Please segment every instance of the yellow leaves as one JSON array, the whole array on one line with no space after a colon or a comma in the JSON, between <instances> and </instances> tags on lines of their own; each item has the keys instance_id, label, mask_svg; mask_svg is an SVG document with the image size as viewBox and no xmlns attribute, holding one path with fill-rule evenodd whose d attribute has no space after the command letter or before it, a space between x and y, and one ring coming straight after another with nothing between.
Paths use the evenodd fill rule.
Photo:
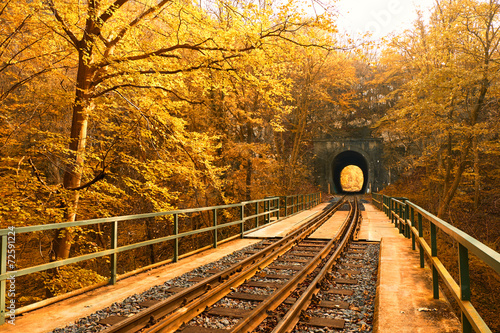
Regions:
<instances>
[{"instance_id":1,"label":"yellow leaves","mask_svg":"<svg viewBox=\"0 0 500 333\"><path fill-rule=\"evenodd\" d=\"M40 283L39 278L43 279L43 283L47 289L51 291L55 295L60 295L80 288L107 281L108 278L102 276L91 270L78 267L74 265L72 266L65 266L58 268L58 274L52 274L45 272L37 274L34 283Z\"/></svg>"}]
</instances>

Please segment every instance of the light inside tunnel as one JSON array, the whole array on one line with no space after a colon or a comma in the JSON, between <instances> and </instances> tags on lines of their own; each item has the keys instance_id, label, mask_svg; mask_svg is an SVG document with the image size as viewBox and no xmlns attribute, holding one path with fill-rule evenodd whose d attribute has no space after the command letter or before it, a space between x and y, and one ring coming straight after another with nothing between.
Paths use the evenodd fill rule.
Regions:
<instances>
[{"instance_id":1,"label":"light inside tunnel","mask_svg":"<svg viewBox=\"0 0 500 333\"><path fill-rule=\"evenodd\" d=\"M354 151L350 150L346 150L336 155L332 161L332 169L333 191L338 194L345 193L366 193L368 187L369 177L369 167L368 163L366 159L361 153ZM363 177L362 178L362 186L360 190L356 191L347 190L341 183L341 173L347 166L355 166L361 169Z\"/></svg>"},{"instance_id":2,"label":"light inside tunnel","mask_svg":"<svg viewBox=\"0 0 500 333\"><path fill-rule=\"evenodd\" d=\"M345 192L359 192L363 189L364 179L363 171L358 166L354 165L349 165L342 169L340 176L341 189Z\"/></svg>"}]
</instances>

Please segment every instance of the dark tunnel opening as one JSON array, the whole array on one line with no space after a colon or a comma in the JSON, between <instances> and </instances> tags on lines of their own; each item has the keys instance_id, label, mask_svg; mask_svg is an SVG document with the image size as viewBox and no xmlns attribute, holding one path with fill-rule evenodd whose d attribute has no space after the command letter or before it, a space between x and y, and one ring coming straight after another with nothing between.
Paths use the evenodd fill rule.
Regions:
<instances>
[{"instance_id":1,"label":"dark tunnel opening","mask_svg":"<svg viewBox=\"0 0 500 333\"><path fill-rule=\"evenodd\" d=\"M350 165L354 165L358 167L362 170L363 174L363 184L360 191L354 193L366 193L368 182L368 164L365 158L360 153L352 151L344 151L336 156L333 161L332 166L332 171L334 191L338 194L352 193L354 192L348 192L343 189L341 182L341 173L344 168Z\"/></svg>"}]
</instances>

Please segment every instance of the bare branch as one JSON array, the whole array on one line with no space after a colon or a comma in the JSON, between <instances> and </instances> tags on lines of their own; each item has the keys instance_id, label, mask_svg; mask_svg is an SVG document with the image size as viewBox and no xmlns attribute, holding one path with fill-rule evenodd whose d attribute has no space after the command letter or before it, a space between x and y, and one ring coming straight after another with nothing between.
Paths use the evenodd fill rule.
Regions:
<instances>
[{"instance_id":1,"label":"bare branch","mask_svg":"<svg viewBox=\"0 0 500 333\"><path fill-rule=\"evenodd\" d=\"M13 32L9 35L0 43L0 47L4 48L5 49L4 45L14 38L13 37L23 28L23 27L26 23L32 16L32 14L29 14L29 15L25 17L23 21L17 26ZM3 55L3 50L1 54L0 52L0 56ZM2 8L2 12L3 14L3 10ZM1 12L0 14L1 16Z\"/></svg>"},{"instance_id":2,"label":"bare branch","mask_svg":"<svg viewBox=\"0 0 500 333\"><path fill-rule=\"evenodd\" d=\"M35 175L38 180L44 187L48 188L47 184L46 183L41 176L38 170L34 164L31 158L29 158L28 161L30 164Z\"/></svg>"},{"instance_id":3,"label":"bare branch","mask_svg":"<svg viewBox=\"0 0 500 333\"><path fill-rule=\"evenodd\" d=\"M109 42L108 48L109 48L116 45L126 34L129 30L137 25L144 18L158 9L162 7L167 3L173 1L171 0L162 0L155 6L151 7L147 10L141 14L132 21L125 27L121 30L115 38Z\"/></svg>"},{"instance_id":4,"label":"bare branch","mask_svg":"<svg viewBox=\"0 0 500 333\"><path fill-rule=\"evenodd\" d=\"M154 74L171 75L180 73L185 72L190 72L201 69L205 68L209 68L218 70L222 70L222 68L211 67L229 59L238 57L241 55L235 54L229 56L225 56L221 59L213 60L207 63L203 63L199 65L181 69L171 70L145 70L135 72L141 74ZM129 74L131 73L128 71L119 72L110 74L102 77L92 83L91 87L95 87L107 80Z\"/></svg>"},{"instance_id":5,"label":"bare branch","mask_svg":"<svg viewBox=\"0 0 500 333\"><path fill-rule=\"evenodd\" d=\"M124 84L122 85L118 85L111 88L109 88L100 92L99 93L92 96L93 98L101 96L109 92L117 90L117 89L129 87L143 89L156 89L164 91L169 93L173 95L180 100L193 104L199 105L205 103L202 101L192 101L179 95L178 93L170 89L165 88L161 86L149 86L130 84Z\"/></svg>"},{"instance_id":6,"label":"bare branch","mask_svg":"<svg viewBox=\"0 0 500 333\"><path fill-rule=\"evenodd\" d=\"M52 69L45 69L41 71L32 75L21 80L20 80L13 85L6 91L0 95L0 101L4 100L9 94L20 86L26 83L43 74L51 70Z\"/></svg>"},{"instance_id":7,"label":"bare branch","mask_svg":"<svg viewBox=\"0 0 500 333\"><path fill-rule=\"evenodd\" d=\"M61 25L64 31L67 35L69 38L71 42L75 47L76 48L78 48L79 42L79 40L69 28L64 20L60 15L55 6L52 0L48 0L47 2L50 8L56 19Z\"/></svg>"},{"instance_id":8,"label":"bare branch","mask_svg":"<svg viewBox=\"0 0 500 333\"><path fill-rule=\"evenodd\" d=\"M142 60L157 56L161 56L163 57L181 59L178 55L169 55L165 53L172 52L178 50L191 50L200 52L207 51L213 51L236 52L245 52L250 50L255 49L255 46L248 46L238 49L232 48L214 47L210 47L202 46L213 39L210 38L196 44L178 44L168 47L159 49L155 51L133 56L125 57L119 59L111 60L113 61L107 60L104 62L95 65L98 69L113 64Z\"/></svg>"},{"instance_id":9,"label":"bare branch","mask_svg":"<svg viewBox=\"0 0 500 333\"><path fill-rule=\"evenodd\" d=\"M73 188L65 188L68 190L75 191L83 189L89 187L100 180L104 179L106 177L105 168L104 166L103 170L90 181L83 185Z\"/></svg>"}]
</instances>

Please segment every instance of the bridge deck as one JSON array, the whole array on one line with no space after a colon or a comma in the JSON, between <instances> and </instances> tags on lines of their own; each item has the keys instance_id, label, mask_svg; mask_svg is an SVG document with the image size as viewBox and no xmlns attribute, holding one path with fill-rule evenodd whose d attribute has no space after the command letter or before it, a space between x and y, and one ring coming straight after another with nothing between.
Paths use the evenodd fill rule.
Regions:
<instances>
[{"instance_id":1,"label":"bridge deck","mask_svg":"<svg viewBox=\"0 0 500 333\"><path fill-rule=\"evenodd\" d=\"M359 240L381 241L374 327L374 332L396 332L400 333L435 332L443 333L448 332L461 332L461 325L457 317L451 310L449 303L441 292L438 300L433 299L431 272L428 266L420 268L419 252L411 250L411 240L404 238L383 213L370 204L364 204L365 209L362 213L363 219L359 236Z\"/></svg>"},{"instance_id":2,"label":"bridge deck","mask_svg":"<svg viewBox=\"0 0 500 333\"><path fill-rule=\"evenodd\" d=\"M360 240L381 241L380 260L374 327L374 332L460 332L460 322L450 310L449 304L442 295L440 300L433 300L432 295L431 274L428 268L420 269L418 252L411 250L411 241L401 236L384 214L370 204L366 204L359 236ZM208 250L181 260L177 263L172 263L129 278L118 281L116 285L103 287L17 317L15 326L7 324L1 327L1 332L47 332L61 327L121 300L135 293L141 293L154 284L159 284L205 264L219 259L228 254L260 241L257 237L272 237L287 234L299 226L304 218L309 218L327 205L323 204L312 209L293 216L285 220L270 225L248 235L250 238L235 240L221 245L216 249ZM329 220L327 224L312 236L316 238L331 238L345 218L345 212L340 211L338 216Z\"/></svg>"},{"instance_id":3,"label":"bridge deck","mask_svg":"<svg viewBox=\"0 0 500 333\"><path fill-rule=\"evenodd\" d=\"M322 204L289 217L279 222L274 223L269 225L247 234L245 237L250 238L264 238L283 237L287 235L297 229L303 224L310 219L316 214L323 210L328 204L323 202Z\"/></svg>"}]
</instances>

